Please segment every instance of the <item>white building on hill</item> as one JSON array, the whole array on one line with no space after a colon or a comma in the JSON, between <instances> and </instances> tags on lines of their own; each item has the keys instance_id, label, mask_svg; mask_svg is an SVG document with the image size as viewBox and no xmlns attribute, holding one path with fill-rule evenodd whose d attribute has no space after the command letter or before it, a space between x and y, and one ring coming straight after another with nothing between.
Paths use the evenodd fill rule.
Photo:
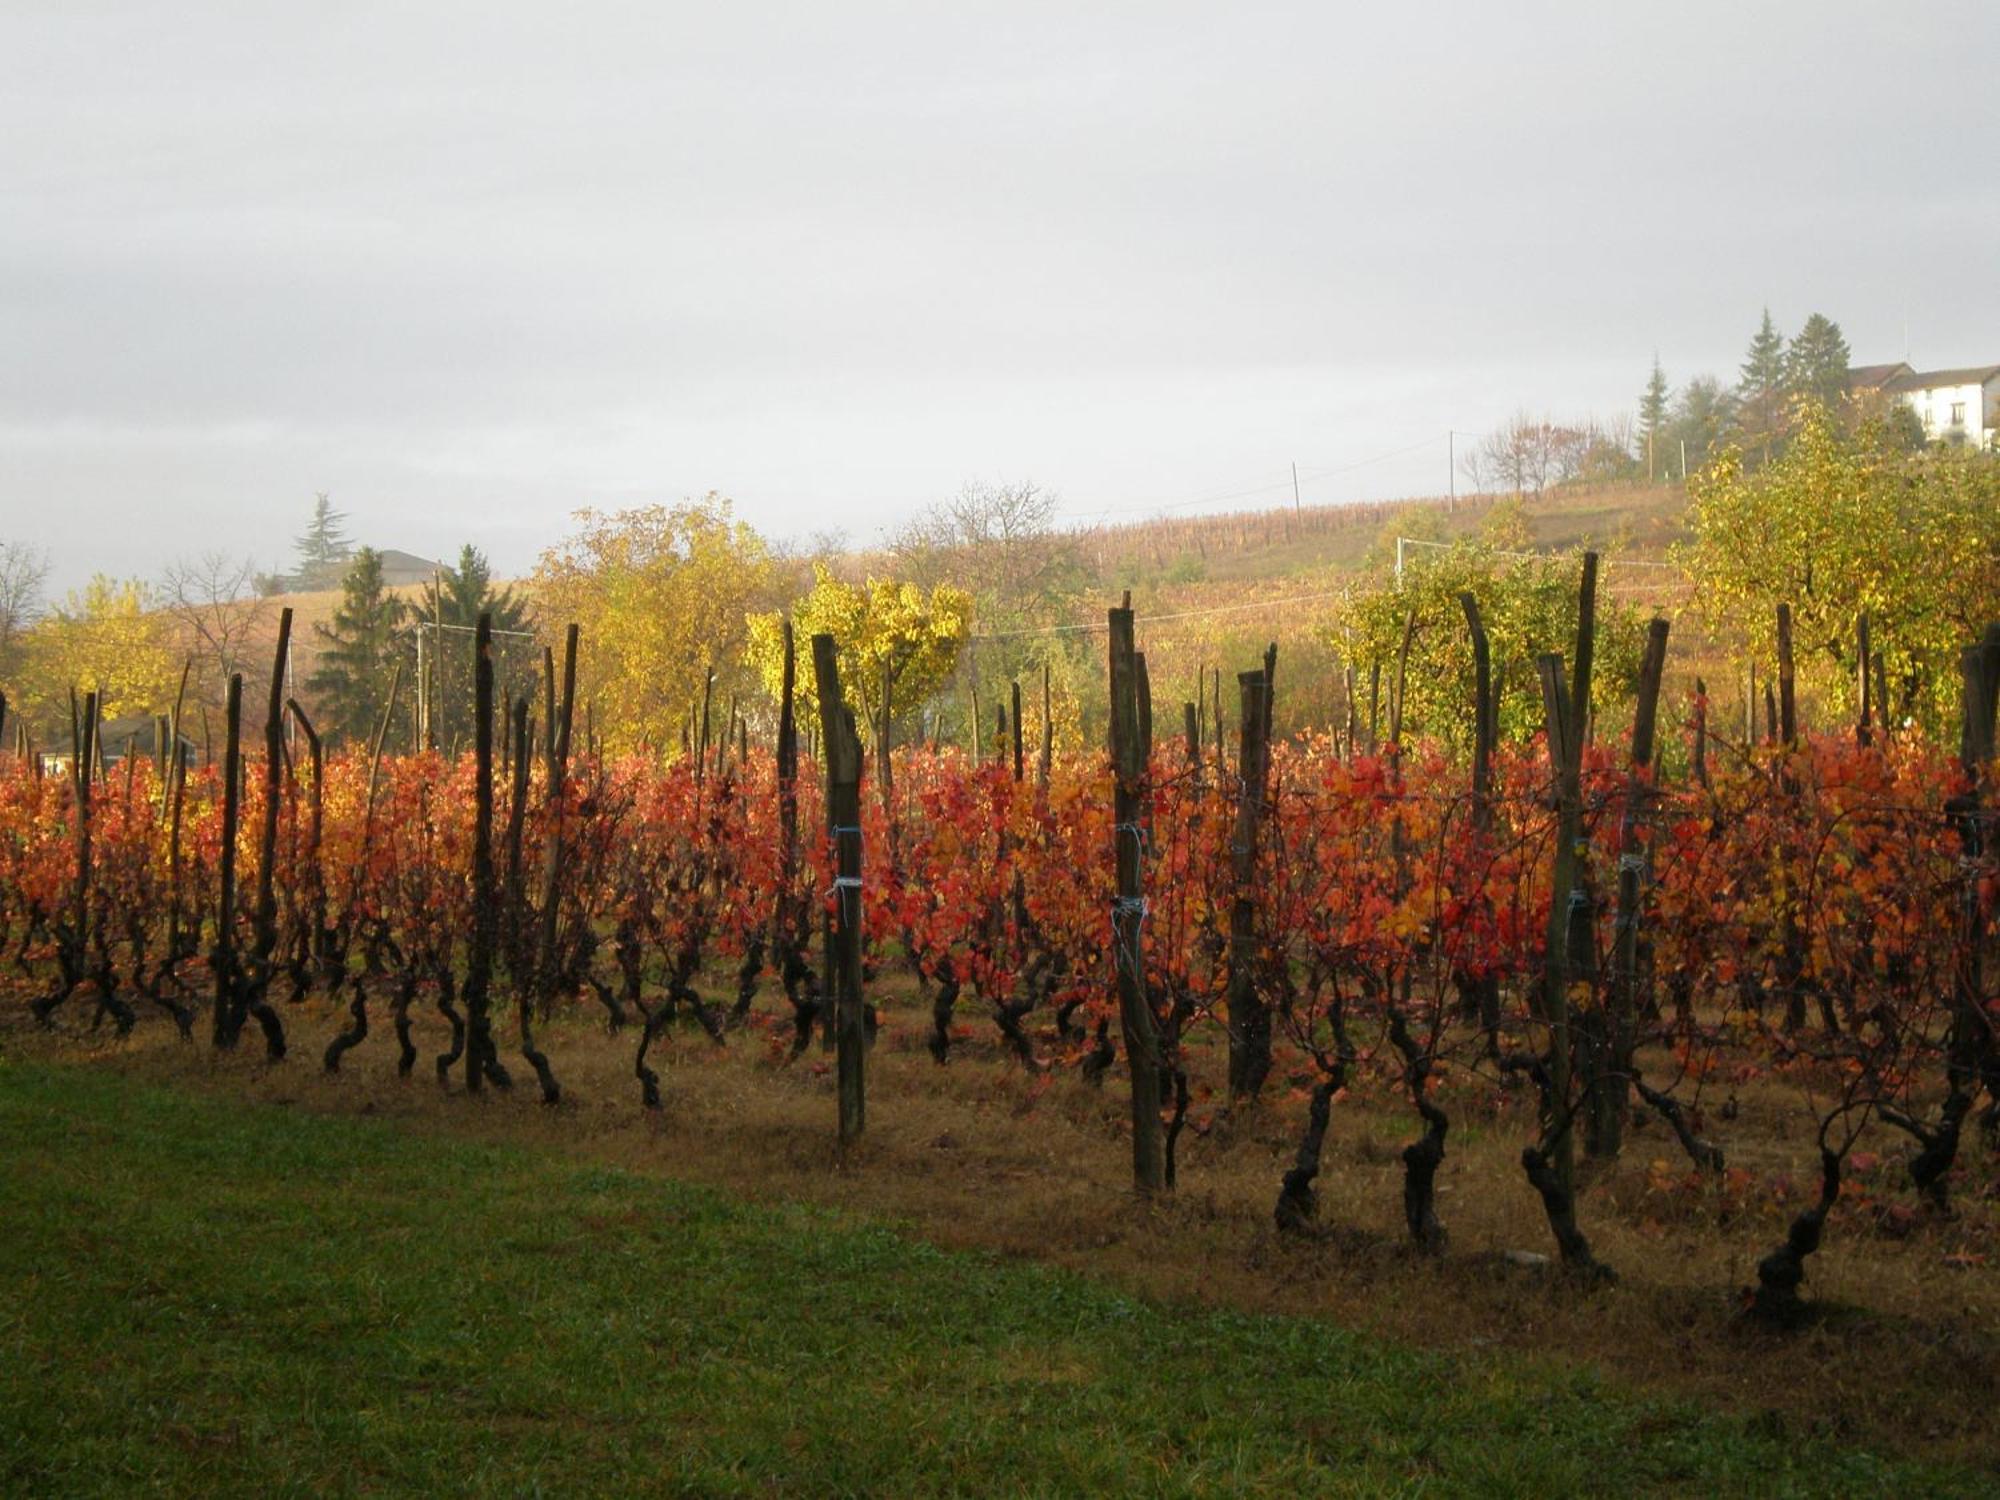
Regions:
<instances>
[{"instance_id":1,"label":"white building on hill","mask_svg":"<svg viewBox=\"0 0 2000 1500\"><path fill-rule=\"evenodd\" d=\"M2000 446L2000 365L1919 372L1906 363L1853 367L1849 373L1849 391L1878 391L1900 399L1916 413L1929 442L1959 445L1969 444L1991 449Z\"/></svg>"}]
</instances>

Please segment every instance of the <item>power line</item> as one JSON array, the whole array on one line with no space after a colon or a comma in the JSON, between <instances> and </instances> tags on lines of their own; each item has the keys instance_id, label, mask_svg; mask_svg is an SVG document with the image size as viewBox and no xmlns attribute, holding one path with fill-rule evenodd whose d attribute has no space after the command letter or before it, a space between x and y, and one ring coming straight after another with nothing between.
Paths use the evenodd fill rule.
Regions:
<instances>
[{"instance_id":1,"label":"power line","mask_svg":"<svg viewBox=\"0 0 2000 1500\"><path fill-rule=\"evenodd\" d=\"M1437 439L1432 437L1386 453L1340 466L1322 468L1309 476L1321 478L1352 471L1432 447Z\"/></svg>"},{"instance_id":2,"label":"power line","mask_svg":"<svg viewBox=\"0 0 2000 1500\"><path fill-rule=\"evenodd\" d=\"M1063 519L1080 520L1111 515L1175 511L1284 491L1294 488L1294 477L1288 474L1272 482L1174 501L1144 502L1071 512ZM1323 479L1352 472L1433 447L1438 439L1434 436L1362 459L1331 466L1299 466L1297 478L1307 480Z\"/></svg>"},{"instance_id":3,"label":"power line","mask_svg":"<svg viewBox=\"0 0 2000 1500\"><path fill-rule=\"evenodd\" d=\"M476 635L477 627L447 622L441 623L425 620L420 620L405 626L398 634L409 634L436 631L450 631ZM493 628L489 633L495 637L507 637L531 640L541 639L535 632Z\"/></svg>"}]
</instances>

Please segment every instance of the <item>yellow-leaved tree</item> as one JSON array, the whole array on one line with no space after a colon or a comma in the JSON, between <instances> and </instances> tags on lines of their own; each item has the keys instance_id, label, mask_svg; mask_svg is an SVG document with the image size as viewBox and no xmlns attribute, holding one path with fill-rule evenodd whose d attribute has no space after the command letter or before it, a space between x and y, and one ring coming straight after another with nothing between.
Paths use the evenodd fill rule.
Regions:
<instances>
[{"instance_id":1,"label":"yellow-leaved tree","mask_svg":"<svg viewBox=\"0 0 2000 1500\"><path fill-rule=\"evenodd\" d=\"M179 670L171 645L171 621L153 608L146 586L138 580L117 580L98 574L82 590L73 590L29 631L24 640L24 679L30 701L38 705L44 724L66 720L69 691L100 691L100 714L107 720L170 709Z\"/></svg>"},{"instance_id":2,"label":"yellow-leaved tree","mask_svg":"<svg viewBox=\"0 0 2000 1500\"><path fill-rule=\"evenodd\" d=\"M798 691L806 698L799 711L807 723L815 712L817 685L808 645L813 634L828 633L835 638L843 694L859 719L873 725L878 756L896 720L917 712L949 680L970 634L974 608L969 592L942 582L927 591L911 582L871 578L859 586L839 579L822 564L815 564L813 588L790 609L798 651ZM749 619L749 657L773 698L782 690L783 612L757 614Z\"/></svg>"},{"instance_id":3,"label":"yellow-leaved tree","mask_svg":"<svg viewBox=\"0 0 2000 1500\"><path fill-rule=\"evenodd\" d=\"M1408 635L1403 704L1405 740L1428 736L1460 750L1471 744L1475 660L1460 595L1473 594L1489 638L1499 733L1504 740L1528 739L1545 724L1535 658L1549 652L1574 657L1581 556L1573 551L1520 557L1478 541L1464 541L1406 557L1402 575L1383 568L1355 587L1332 617L1331 642L1356 671L1356 730L1366 732L1372 703L1379 736L1386 733L1397 663ZM1602 721L1608 720L1632 694L1646 629L1637 609L1600 589L1596 616L1594 705ZM1279 666L1280 692L1285 679L1282 653Z\"/></svg>"},{"instance_id":4,"label":"yellow-leaved tree","mask_svg":"<svg viewBox=\"0 0 2000 1500\"><path fill-rule=\"evenodd\" d=\"M1752 472L1730 453L1690 480L1689 527L1695 539L1679 555L1697 583L1697 604L1718 634L1743 636L1768 673L1774 659L1776 606L1791 605L1798 674L1828 709L1846 713L1856 702L1858 617L1868 613L1872 647L1886 668L1892 714L1942 728L1957 708L1957 654L2000 615L2000 463L1989 456L1942 451L1910 456L1880 428L1845 436L1827 410L1810 402L1798 409L1795 438L1778 459Z\"/></svg>"},{"instance_id":5,"label":"yellow-leaved tree","mask_svg":"<svg viewBox=\"0 0 2000 1500\"><path fill-rule=\"evenodd\" d=\"M542 556L531 585L537 614L553 638L571 621L581 626L578 678L578 703L591 706L600 738L611 748L674 745L702 700L708 671L715 670L720 695L749 694L756 680L743 664L747 615L776 604L783 597L783 573L759 533L733 517L730 502L713 493L701 500L605 513L587 509L577 513L578 532ZM575 733L582 735L583 714L579 711Z\"/></svg>"}]
</instances>

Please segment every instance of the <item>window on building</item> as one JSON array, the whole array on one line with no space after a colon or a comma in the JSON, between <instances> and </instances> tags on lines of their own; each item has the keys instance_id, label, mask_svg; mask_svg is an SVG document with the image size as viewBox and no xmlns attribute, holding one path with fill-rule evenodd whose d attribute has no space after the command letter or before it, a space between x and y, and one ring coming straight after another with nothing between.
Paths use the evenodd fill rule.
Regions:
<instances>
[{"instance_id":1,"label":"window on building","mask_svg":"<svg viewBox=\"0 0 2000 1500\"><path fill-rule=\"evenodd\" d=\"M1950 408L1950 423L1955 426L1963 426L1965 418L1965 402L1952 402Z\"/></svg>"}]
</instances>

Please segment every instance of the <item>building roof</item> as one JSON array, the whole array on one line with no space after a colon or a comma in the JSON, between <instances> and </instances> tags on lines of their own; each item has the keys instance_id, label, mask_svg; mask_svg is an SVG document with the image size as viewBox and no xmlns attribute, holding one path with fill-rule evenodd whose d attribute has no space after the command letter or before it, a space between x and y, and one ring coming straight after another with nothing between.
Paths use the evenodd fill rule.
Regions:
<instances>
[{"instance_id":1,"label":"building roof","mask_svg":"<svg viewBox=\"0 0 2000 1500\"><path fill-rule=\"evenodd\" d=\"M1913 368L1905 361L1889 364L1883 364L1849 367L1846 387L1851 391L1884 389L1892 382L1913 374Z\"/></svg>"},{"instance_id":2,"label":"building roof","mask_svg":"<svg viewBox=\"0 0 2000 1500\"><path fill-rule=\"evenodd\" d=\"M395 548L381 548L376 550L380 558L384 583L390 586L403 586L430 582L435 573L449 570L445 563L423 558Z\"/></svg>"},{"instance_id":3,"label":"building roof","mask_svg":"<svg viewBox=\"0 0 2000 1500\"><path fill-rule=\"evenodd\" d=\"M156 734L157 720L151 714L136 714L99 722L98 736L106 760L115 759L124 755L128 742L137 751L151 755L157 750ZM191 747L193 743L184 731L177 738Z\"/></svg>"},{"instance_id":4,"label":"building roof","mask_svg":"<svg viewBox=\"0 0 2000 1500\"><path fill-rule=\"evenodd\" d=\"M1969 367L1912 373L1898 378L1890 388L1900 392L1977 385L1982 385L2000 376L2000 364L1981 367Z\"/></svg>"}]
</instances>

